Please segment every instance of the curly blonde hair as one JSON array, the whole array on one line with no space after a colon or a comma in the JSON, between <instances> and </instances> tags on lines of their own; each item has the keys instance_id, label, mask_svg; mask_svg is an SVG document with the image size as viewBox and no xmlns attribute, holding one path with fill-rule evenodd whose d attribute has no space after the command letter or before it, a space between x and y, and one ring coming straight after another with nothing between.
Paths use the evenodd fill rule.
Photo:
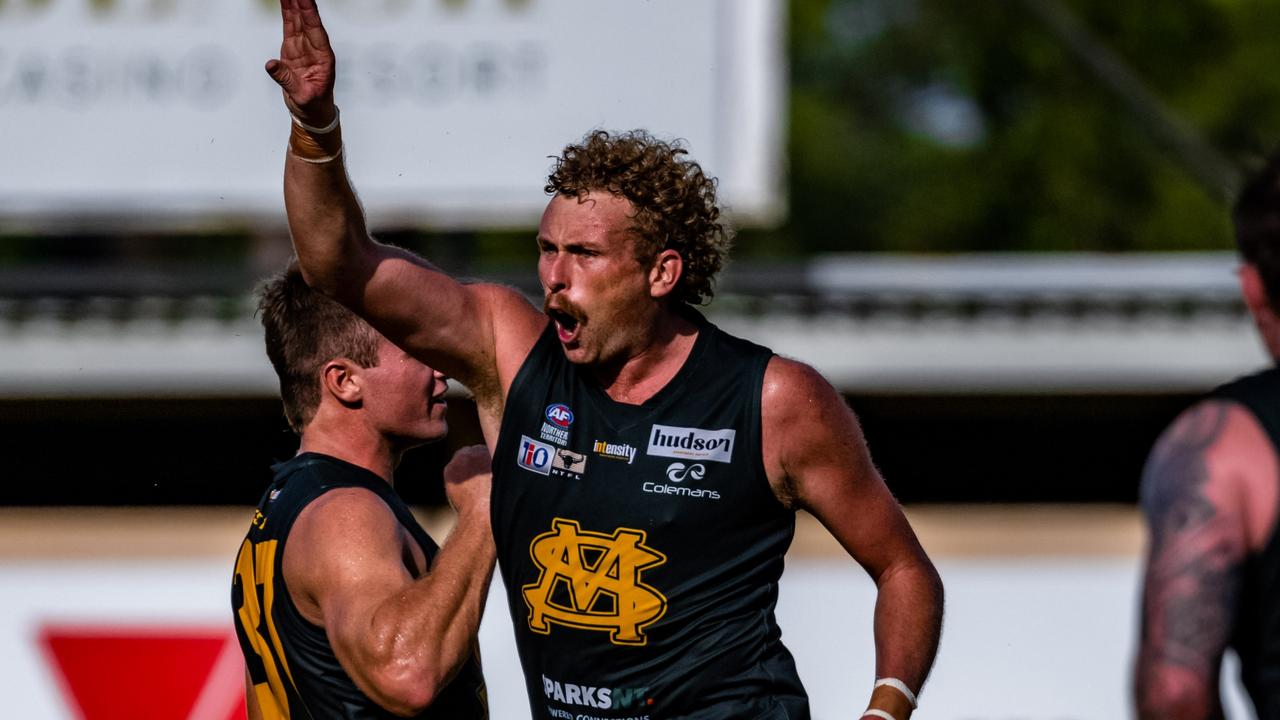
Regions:
<instances>
[{"instance_id":1,"label":"curly blonde hair","mask_svg":"<svg viewBox=\"0 0 1280 720\"><path fill-rule=\"evenodd\" d=\"M632 229L637 238L637 259L645 264L666 248L677 251L683 260L683 273L672 296L678 303L701 304L712 299L714 278L721 268L731 244L731 233L721 221L716 198L717 180L706 175L698 163L685 157L689 153L680 143L659 141L641 129L618 134L596 129L580 142L568 145L557 159L544 188L546 193L581 198L593 191L604 190L628 200L635 209Z\"/></svg>"}]
</instances>

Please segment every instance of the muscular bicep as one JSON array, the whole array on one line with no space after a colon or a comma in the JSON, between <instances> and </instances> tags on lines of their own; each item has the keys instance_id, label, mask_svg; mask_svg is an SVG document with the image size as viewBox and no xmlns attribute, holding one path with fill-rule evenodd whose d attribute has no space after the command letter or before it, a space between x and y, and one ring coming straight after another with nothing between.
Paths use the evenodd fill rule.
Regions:
<instances>
[{"instance_id":1,"label":"muscular bicep","mask_svg":"<svg viewBox=\"0 0 1280 720\"><path fill-rule=\"evenodd\" d=\"M384 335L432 367L457 378L480 393L507 387L519 362L529 352L547 318L518 293L510 288L488 284L464 284L409 252L384 245L374 245L375 259L369 266L368 277L361 290L343 299Z\"/></svg>"},{"instance_id":2,"label":"muscular bicep","mask_svg":"<svg viewBox=\"0 0 1280 720\"><path fill-rule=\"evenodd\" d=\"M913 532L874 465L856 418L841 396L813 368L782 358L774 358L766 372L762 413L762 429L766 469L776 493L783 502L810 512L826 527L852 557L877 580L885 570L902 561L918 562L925 557Z\"/></svg>"},{"instance_id":3,"label":"muscular bicep","mask_svg":"<svg viewBox=\"0 0 1280 720\"><path fill-rule=\"evenodd\" d=\"M1144 582L1142 627L1137 680L1140 707L1149 708L1178 698L1207 713L1217 706L1217 678L1221 658L1229 642L1248 545L1239 474L1229 452L1233 407L1230 403L1212 401L1199 404L1179 417L1158 441L1149 458L1142 477L1141 506L1149 527L1150 539Z\"/></svg>"},{"instance_id":4,"label":"muscular bicep","mask_svg":"<svg viewBox=\"0 0 1280 720\"><path fill-rule=\"evenodd\" d=\"M338 661L362 690L377 700L379 696L375 676L388 654L388 639L381 636L376 619L378 608L414 581L405 561L405 545L400 524L388 506L370 490L351 488L327 492L303 510L288 537L283 567L292 598L306 617L324 628Z\"/></svg>"}]
</instances>

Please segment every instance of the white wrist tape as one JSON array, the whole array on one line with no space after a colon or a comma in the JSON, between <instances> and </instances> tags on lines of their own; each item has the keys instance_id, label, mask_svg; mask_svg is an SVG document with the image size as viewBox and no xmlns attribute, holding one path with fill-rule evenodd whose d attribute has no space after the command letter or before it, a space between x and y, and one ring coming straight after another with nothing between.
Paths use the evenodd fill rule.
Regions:
<instances>
[{"instance_id":1,"label":"white wrist tape","mask_svg":"<svg viewBox=\"0 0 1280 720\"><path fill-rule=\"evenodd\" d=\"M337 152L331 155L320 157L307 157L292 151L290 147L290 152L299 160L311 164L323 164L331 162L341 157L344 149L340 147Z\"/></svg>"},{"instance_id":2,"label":"white wrist tape","mask_svg":"<svg viewBox=\"0 0 1280 720\"><path fill-rule=\"evenodd\" d=\"M291 115L293 122L304 130L314 134L327 134L332 132L339 126L340 111L335 107L335 116L329 124L322 128L314 127L303 122L296 116Z\"/></svg>"},{"instance_id":3,"label":"white wrist tape","mask_svg":"<svg viewBox=\"0 0 1280 720\"><path fill-rule=\"evenodd\" d=\"M908 700L913 709L917 707L917 700L916 696L908 687L905 683L896 678L889 677L877 679L873 685L873 689L877 687L886 686L892 687L902 693Z\"/></svg>"},{"instance_id":4,"label":"white wrist tape","mask_svg":"<svg viewBox=\"0 0 1280 720\"><path fill-rule=\"evenodd\" d=\"M884 720L897 720L896 718L886 711L878 709L867 709L860 718L874 717Z\"/></svg>"}]
</instances>

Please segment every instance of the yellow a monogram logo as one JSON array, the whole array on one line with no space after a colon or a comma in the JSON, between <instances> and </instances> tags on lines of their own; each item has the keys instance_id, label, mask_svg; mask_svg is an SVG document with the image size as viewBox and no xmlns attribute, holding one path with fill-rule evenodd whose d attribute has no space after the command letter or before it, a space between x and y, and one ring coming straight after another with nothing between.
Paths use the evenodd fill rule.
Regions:
<instances>
[{"instance_id":1,"label":"yellow a monogram logo","mask_svg":"<svg viewBox=\"0 0 1280 720\"><path fill-rule=\"evenodd\" d=\"M666 555L644 545L646 532L621 527L611 535L582 530L577 521L555 518L552 524L554 530L536 536L530 546L531 557L540 570L538 582L521 587L529 612L529 627L536 632L549 635L551 622L580 629L609 630L612 643L626 645L644 645L648 641L642 630L664 616L667 599L655 589L641 582L641 571L666 563Z\"/></svg>"}]
</instances>

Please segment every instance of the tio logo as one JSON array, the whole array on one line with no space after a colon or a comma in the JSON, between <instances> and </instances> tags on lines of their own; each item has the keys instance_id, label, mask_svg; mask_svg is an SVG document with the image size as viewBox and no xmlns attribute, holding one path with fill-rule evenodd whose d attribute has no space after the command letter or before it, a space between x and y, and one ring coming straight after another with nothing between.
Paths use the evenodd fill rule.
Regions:
<instances>
[{"instance_id":1,"label":"tio logo","mask_svg":"<svg viewBox=\"0 0 1280 720\"><path fill-rule=\"evenodd\" d=\"M553 448L549 445L522 435L521 443L517 456L517 461L520 467L542 475L549 475L554 455Z\"/></svg>"}]
</instances>

